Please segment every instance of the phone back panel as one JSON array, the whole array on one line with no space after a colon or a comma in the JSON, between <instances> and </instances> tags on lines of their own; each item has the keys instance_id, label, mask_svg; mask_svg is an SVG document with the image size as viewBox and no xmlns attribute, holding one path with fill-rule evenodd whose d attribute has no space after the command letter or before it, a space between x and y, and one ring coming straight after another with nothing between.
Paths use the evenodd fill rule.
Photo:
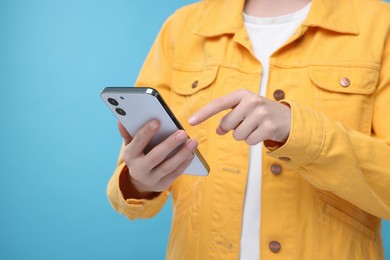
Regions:
<instances>
[{"instance_id":1,"label":"phone back panel","mask_svg":"<svg viewBox=\"0 0 390 260\"><path fill-rule=\"evenodd\" d=\"M160 123L160 127L159 131L154 137L146 148L144 153L147 153L157 145L179 129L183 129L156 90L149 88L142 88L125 87L121 88L105 88L102 93L101 97L108 107L129 133L129 134L133 136L147 123L153 119L157 119ZM194 175L204 176L208 175L209 167L197 149L192 163L187 168L184 173Z\"/></svg>"}]
</instances>

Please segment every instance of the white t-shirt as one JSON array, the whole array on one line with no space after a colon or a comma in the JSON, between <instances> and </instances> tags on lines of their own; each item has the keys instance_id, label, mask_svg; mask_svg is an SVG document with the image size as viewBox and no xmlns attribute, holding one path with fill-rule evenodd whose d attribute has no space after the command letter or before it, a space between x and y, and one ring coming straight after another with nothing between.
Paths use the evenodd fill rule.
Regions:
<instances>
[{"instance_id":1,"label":"white t-shirt","mask_svg":"<svg viewBox=\"0 0 390 260\"><path fill-rule=\"evenodd\" d=\"M272 54L287 41L306 17L309 11L310 3L303 8L297 11L287 15L275 17L260 18L251 16L244 14L244 21L256 58L261 62L263 69L260 90L260 95L265 96L269 70L269 59ZM241 243L240 260L245 260L260 259L260 234L261 198L262 154L262 143L250 147L249 169L245 197L243 212L243 217Z\"/></svg>"}]
</instances>

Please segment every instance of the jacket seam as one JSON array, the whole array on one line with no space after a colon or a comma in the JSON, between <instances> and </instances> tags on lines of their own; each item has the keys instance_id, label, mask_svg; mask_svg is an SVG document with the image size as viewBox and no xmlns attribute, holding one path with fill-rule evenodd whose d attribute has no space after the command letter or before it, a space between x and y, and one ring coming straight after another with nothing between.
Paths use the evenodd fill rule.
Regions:
<instances>
[{"instance_id":1,"label":"jacket seam","mask_svg":"<svg viewBox=\"0 0 390 260\"><path fill-rule=\"evenodd\" d=\"M315 160L320 156L322 150L325 143L326 135L326 124L324 116L321 116L322 133L322 137L316 154L310 159L302 164L301 166L302 168L308 165Z\"/></svg>"}]
</instances>

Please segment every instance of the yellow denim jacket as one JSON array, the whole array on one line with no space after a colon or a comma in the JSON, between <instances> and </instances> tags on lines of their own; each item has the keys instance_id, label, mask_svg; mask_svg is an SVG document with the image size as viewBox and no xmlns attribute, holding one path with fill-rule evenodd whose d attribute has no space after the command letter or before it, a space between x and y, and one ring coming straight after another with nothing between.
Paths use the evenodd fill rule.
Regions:
<instances>
[{"instance_id":1,"label":"yellow denim jacket","mask_svg":"<svg viewBox=\"0 0 390 260\"><path fill-rule=\"evenodd\" d=\"M285 145L274 150L263 149L260 246L262 259L297 260L384 259L381 237L381 218L390 220L390 4L376 0L313 0L310 12L305 20L288 41L271 56L267 98L286 101L291 107L292 115L291 133ZM120 189L120 175L127 174L125 165L121 159L109 183L107 193L114 208L130 219L152 217L159 212L171 192L173 199L173 213L172 228L167 251L167 259L182 260L199 259L239 259L243 203L247 178L249 146L244 142L238 142L229 134L219 137L215 132L222 113L195 127L186 124L189 116L213 99L243 88L258 93L262 66L255 57L242 18L244 0L207 0L179 9L165 23L146 60L136 86L150 86L159 90L189 134L199 142L199 149L211 166L209 177L180 176L168 190L151 200L124 199Z\"/></svg>"}]
</instances>

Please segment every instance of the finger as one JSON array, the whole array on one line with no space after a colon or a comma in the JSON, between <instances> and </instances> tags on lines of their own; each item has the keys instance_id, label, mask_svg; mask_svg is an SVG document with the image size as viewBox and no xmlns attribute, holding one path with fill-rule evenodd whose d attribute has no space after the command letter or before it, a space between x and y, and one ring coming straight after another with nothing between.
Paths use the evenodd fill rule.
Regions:
<instances>
[{"instance_id":1,"label":"finger","mask_svg":"<svg viewBox=\"0 0 390 260\"><path fill-rule=\"evenodd\" d=\"M153 170L157 177L161 179L168 174L169 174L174 171L192 154L193 154L197 146L197 142L194 140L190 139L186 141L186 142L180 150L175 154L166 160L164 161Z\"/></svg>"},{"instance_id":2,"label":"finger","mask_svg":"<svg viewBox=\"0 0 390 260\"><path fill-rule=\"evenodd\" d=\"M241 96L239 92L234 92L232 93L227 95L219 98L212 101L207 105L193 114L188 121L188 123L192 125L196 125L202 122L220 112L234 107L238 105L241 100L242 94Z\"/></svg>"},{"instance_id":3,"label":"finger","mask_svg":"<svg viewBox=\"0 0 390 260\"><path fill-rule=\"evenodd\" d=\"M166 159L168 155L170 155L179 146L184 143L188 139L188 135L186 134L184 130L179 130L170 136L158 145L151 150L147 155L146 153L145 160L147 161L148 169L150 170L154 168Z\"/></svg>"},{"instance_id":4,"label":"finger","mask_svg":"<svg viewBox=\"0 0 390 260\"><path fill-rule=\"evenodd\" d=\"M174 171L169 174L165 175L160 181L161 185L166 186L164 187L169 187L173 182L176 179L181 175L182 175L187 168L191 163L195 155L193 154L191 154L187 159L178 166Z\"/></svg>"},{"instance_id":5,"label":"finger","mask_svg":"<svg viewBox=\"0 0 390 260\"><path fill-rule=\"evenodd\" d=\"M251 135L258 127L258 123L257 121L250 118L247 118L243 121L234 129L233 134L234 139L238 141L246 140L250 134Z\"/></svg>"},{"instance_id":6,"label":"finger","mask_svg":"<svg viewBox=\"0 0 390 260\"><path fill-rule=\"evenodd\" d=\"M240 125L243 120L245 120L246 116L247 113L251 113L244 107L246 106L241 103L240 102L237 106L222 118L218 127L217 128L217 134L222 135L223 135L232 130L234 130Z\"/></svg>"},{"instance_id":7,"label":"finger","mask_svg":"<svg viewBox=\"0 0 390 260\"><path fill-rule=\"evenodd\" d=\"M245 140L248 145L255 145L260 143L265 140L262 130L259 128L256 129L250 134L248 136Z\"/></svg>"},{"instance_id":8,"label":"finger","mask_svg":"<svg viewBox=\"0 0 390 260\"><path fill-rule=\"evenodd\" d=\"M130 144L127 146L126 151L127 155L131 158L134 158L144 154L144 150L151 140L155 135L158 132L160 124L157 120L151 120L151 121L144 125L137 133L134 137Z\"/></svg>"},{"instance_id":9,"label":"finger","mask_svg":"<svg viewBox=\"0 0 390 260\"><path fill-rule=\"evenodd\" d=\"M219 135L224 135L230 131L228 131L224 130L221 126L222 125L218 125L217 130L216 128L216 133Z\"/></svg>"},{"instance_id":10,"label":"finger","mask_svg":"<svg viewBox=\"0 0 390 260\"><path fill-rule=\"evenodd\" d=\"M132 137L127 131L122 124L118 121L117 123L118 129L124 141L125 146L126 145L131 142L132 138L133 139Z\"/></svg>"}]
</instances>

